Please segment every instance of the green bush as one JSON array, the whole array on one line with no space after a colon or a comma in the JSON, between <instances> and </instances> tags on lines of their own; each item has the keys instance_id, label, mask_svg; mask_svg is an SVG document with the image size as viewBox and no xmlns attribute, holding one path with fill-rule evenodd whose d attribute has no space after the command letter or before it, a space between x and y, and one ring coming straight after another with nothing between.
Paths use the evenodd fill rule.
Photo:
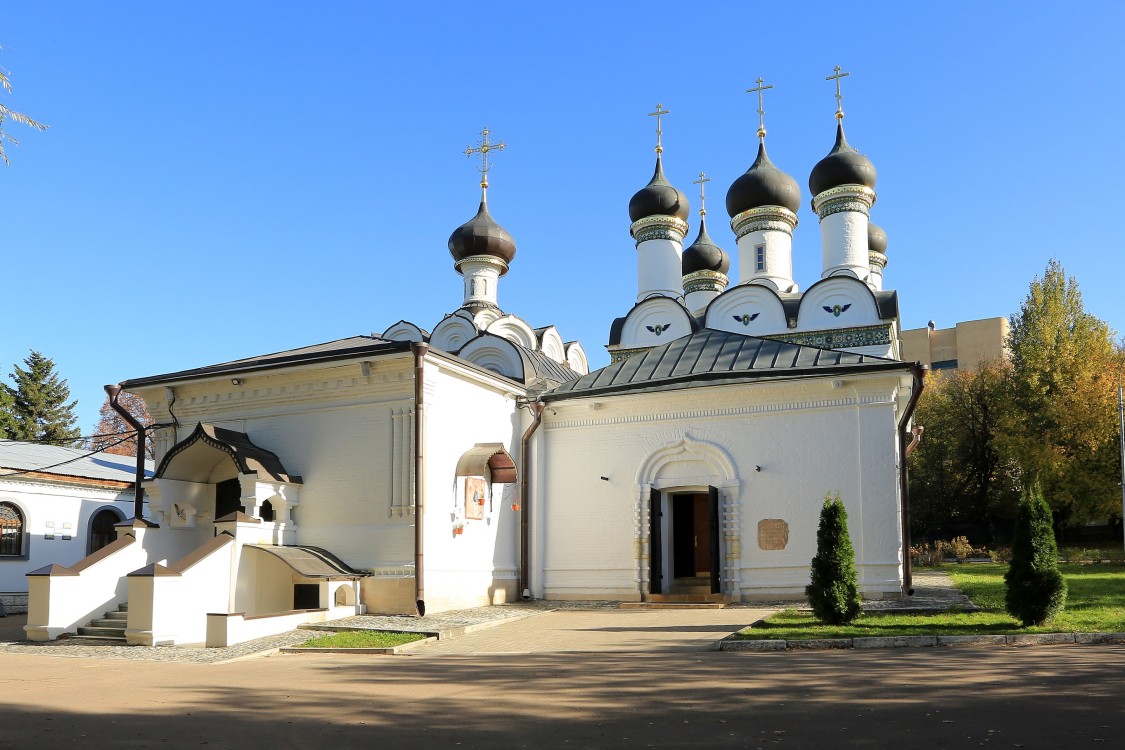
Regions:
<instances>
[{"instance_id":1,"label":"green bush","mask_svg":"<svg viewBox=\"0 0 1125 750\"><path fill-rule=\"evenodd\" d=\"M1067 590L1066 584L1058 568L1058 551L1052 525L1052 515L1039 487L1036 483L1025 494L1018 507L1012 542L1012 559L1005 577L1006 588L1006 611L1026 626L1046 623L1065 606Z\"/></svg>"},{"instance_id":2,"label":"green bush","mask_svg":"<svg viewBox=\"0 0 1125 750\"><path fill-rule=\"evenodd\" d=\"M974 554L975 551L966 536L957 536L948 543L947 548L953 555L959 563L964 563L968 557Z\"/></svg>"},{"instance_id":3,"label":"green bush","mask_svg":"<svg viewBox=\"0 0 1125 750\"><path fill-rule=\"evenodd\" d=\"M1059 550L1059 556L1063 562L1073 564L1082 563L1085 559L1085 550L1081 548L1071 547L1064 547Z\"/></svg>"},{"instance_id":4,"label":"green bush","mask_svg":"<svg viewBox=\"0 0 1125 750\"><path fill-rule=\"evenodd\" d=\"M987 554L991 562L998 563L1003 563L1010 562L1012 558L1011 548L1006 547L999 547L993 550L988 550Z\"/></svg>"},{"instance_id":5,"label":"green bush","mask_svg":"<svg viewBox=\"0 0 1125 750\"><path fill-rule=\"evenodd\" d=\"M817 552L811 563L811 582L806 588L806 594L816 617L823 622L835 625L853 622L861 611L861 603L854 560L854 551L847 528L847 514L838 492L834 496L830 493L826 494L817 532Z\"/></svg>"}]
</instances>

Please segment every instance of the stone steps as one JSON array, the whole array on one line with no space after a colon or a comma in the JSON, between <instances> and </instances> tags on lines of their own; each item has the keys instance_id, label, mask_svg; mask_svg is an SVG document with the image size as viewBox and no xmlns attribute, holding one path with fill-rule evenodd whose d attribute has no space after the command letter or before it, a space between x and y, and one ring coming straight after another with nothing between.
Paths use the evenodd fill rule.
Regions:
<instances>
[{"instance_id":1,"label":"stone steps","mask_svg":"<svg viewBox=\"0 0 1125 750\"><path fill-rule=\"evenodd\" d=\"M127 627L127 621L128 615L127 604L120 604L117 611L108 611L104 613L102 618L96 618L90 621L86 626L82 626L77 629L77 634L69 637L73 639L83 639L122 644L126 643L125 631Z\"/></svg>"},{"instance_id":2,"label":"stone steps","mask_svg":"<svg viewBox=\"0 0 1125 750\"><path fill-rule=\"evenodd\" d=\"M685 610L708 609L722 609L727 607L726 602L667 602L649 601L647 602L622 602L619 606L623 609L676 609Z\"/></svg>"}]
</instances>

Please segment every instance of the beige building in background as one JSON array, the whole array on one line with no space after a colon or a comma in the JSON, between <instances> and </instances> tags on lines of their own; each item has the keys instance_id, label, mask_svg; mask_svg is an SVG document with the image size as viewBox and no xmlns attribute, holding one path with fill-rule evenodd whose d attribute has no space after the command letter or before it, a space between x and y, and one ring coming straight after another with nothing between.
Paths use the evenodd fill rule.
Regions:
<instances>
[{"instance_id":1,"label":"beige building in background","mask_svg":"<svg viewBox=\"0 0 1125 750\"><path fill-rule=\"evenodd\" d=\"M902 330L902 358L907 361L916 361L928 365L935 371L947 369L974 368L982 362L1008 357L1007 341L1010 325L1004 316L958 323L952 328L936 329L932 320L926 328Z\"/></svg>"}]
</instances>

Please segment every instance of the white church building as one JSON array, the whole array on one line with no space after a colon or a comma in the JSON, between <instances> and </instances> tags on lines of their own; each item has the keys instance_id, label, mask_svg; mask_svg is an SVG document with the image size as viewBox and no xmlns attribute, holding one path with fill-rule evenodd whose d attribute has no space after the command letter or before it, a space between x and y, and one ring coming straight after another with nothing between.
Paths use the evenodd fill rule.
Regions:
<instances>
[{"instance_id":1,"label":"white church building","mask_svg":"<svg viewBox=\"0 0 1125 750\"><path fill-rule=\"evenodd\" d=\"M876 199L874 166L845 140L841 120L832 149L812 170L808 185L820 225L823 272L804 290L793 277L792 245L801 193L796 181L769 161L762 127L757 159L727 190L726 206L737 249L737 276L730 256L709 237L702 209L697 236L685 249L690 211L687 197L664 177L659 134L654 175L628 204L637 262L637 288L621 290L621 317L607 324L611 365L590 373L584 348L542 321L530 322L502 308L498 287L515 262L516 242L492 217L487 200L488 130L478 150L484 161L480 210L448 239L454 270L464 278L464 299L436 322L395 322L380 335L365 335L193 369L125 380L121 387L144 398L158 424L156 472L145 485L149 519L124 522L117 541L75 566L50 565L30 573L29 638L53 639L126 604L128 643L201 643L219 646L354 613L422 613L517 600L742 601L803 598L824 496L838 491L847 508L861 591L867 598L898 597L909 587L905 458L911 441L910 418L923 385L924 368L901 360L897 294L884 288L886 235L868 219Z\"/></svg>"}]
</instances>

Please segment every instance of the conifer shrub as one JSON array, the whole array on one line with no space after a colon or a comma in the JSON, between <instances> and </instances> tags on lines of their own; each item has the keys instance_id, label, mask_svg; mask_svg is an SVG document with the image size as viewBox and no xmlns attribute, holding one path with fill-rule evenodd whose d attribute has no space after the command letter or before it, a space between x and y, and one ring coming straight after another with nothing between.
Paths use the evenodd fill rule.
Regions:
<instances>
[{"instance_id":1,"label":"conifer shrub","mask_svg":"<svg viewBox=\"0 0 1125 750\"><path fill-rule=\"evenodd\" d=\"M1006 591L1006 611L1025 626L1045 624L1064 607L1067 593L1066 583L1058 568L1058 554L1051 513L1037 482L1027 490L1019 505L1013 533L1010 565L1005 575Z\"/></svg>"},{"instance_id":2,"label":"conifer shrub","mask_svg":"<svg viewBox=\"0 0 1125 750\"><path fill-rule=\"evenodd\" d=\"M861 613L861 604L854 559L854 551L848 531L846 510L838 493L826 493L817 533L817 552L811 563L811 582L806 588L806 595L812 607L814 615L824 623L836 625L852 622Z\"/></svg>"}]
</instances>

